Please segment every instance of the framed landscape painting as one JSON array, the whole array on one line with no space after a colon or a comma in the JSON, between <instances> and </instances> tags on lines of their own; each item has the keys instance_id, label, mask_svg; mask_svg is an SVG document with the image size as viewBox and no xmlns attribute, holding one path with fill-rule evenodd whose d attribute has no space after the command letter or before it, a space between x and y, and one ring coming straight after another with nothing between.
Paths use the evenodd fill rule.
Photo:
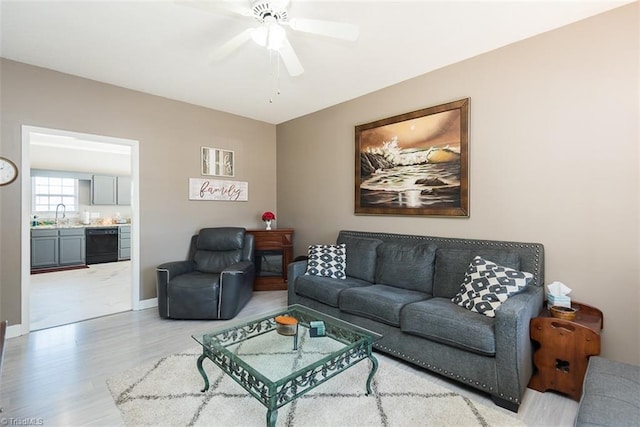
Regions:
<instances>
[{"instance_id":1,"label":"framed landscape painting","mask_svg":"<svg viewBox=\"0 0 640 427\"><path fill-rule=\"evenodd\" d=\"M355 133L355 214L386 215L419 215L457 217L469 217L468 131L469 123L469 97L460 100L356 126Z\"/></svg>"}]
</instances>

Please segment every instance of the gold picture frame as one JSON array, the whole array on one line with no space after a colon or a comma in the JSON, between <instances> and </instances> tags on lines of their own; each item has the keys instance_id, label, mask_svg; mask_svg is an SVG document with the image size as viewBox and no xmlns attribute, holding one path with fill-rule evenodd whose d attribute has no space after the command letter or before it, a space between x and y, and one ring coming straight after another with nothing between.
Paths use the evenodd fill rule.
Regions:
<instances>
[{"instance_id":1,"label":"gold picture frame","mask_svg":"<svg viewBox=\"0 0 640 427\"><path fill-rule=\"evenodd\" d=\"M470 97L380 120L355 127L355 215L412 215L458 217L469 217L469 109Z\"/></svg>"}]
</instances>

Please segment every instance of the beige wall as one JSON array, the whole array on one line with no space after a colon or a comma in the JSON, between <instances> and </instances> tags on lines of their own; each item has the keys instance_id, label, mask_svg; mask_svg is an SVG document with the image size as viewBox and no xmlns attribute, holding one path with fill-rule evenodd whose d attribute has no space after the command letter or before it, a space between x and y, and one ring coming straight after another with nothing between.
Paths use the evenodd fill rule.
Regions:
<instances>
[{"instance_id":1,"label":"beige wall","mask_svg":"<svg viewBox=\"0 0 640 427\"><path fill-rule=\"evenodd\" d=\"M274 125L129 90L2 59L0 71L1 119L2 126L0 154L21 165L21 125L28 125L139 140L140 208L140 296L142 300L155 297L155 266L165 261L185 259L190 236L203 226L229 226L261 227L260 214L265 210L276 210L276 142ZM8 319L11 325L20 323L21 280L20 275L20 181L0 189L0 314L2 319ZM236 156L236 180L249 182L249 202L188 201L188 178L200 176L200 146L234 149Z\"/></svg>"},{"instance_id":2,"label":"beige wall","mask_svg":"<svg viewBox=\"0 0 640 427\"><path fill-rule=\"evenodd\" d=\"M339 228L445 236L542 242L546 250L546 284L558 279L574 289L572 298L598 307L605 313L602 354L623 361L640 363L639 330L639 202L638 103L639 49L638 4L634 4L506 47L436 71L371 94L277 126L278 152L278 213L286 225L297 229L296 254L303 254L307 244L334 242ZM354 126L470 96L470 218L354 216Z\"/></svg>"}]
</instances>

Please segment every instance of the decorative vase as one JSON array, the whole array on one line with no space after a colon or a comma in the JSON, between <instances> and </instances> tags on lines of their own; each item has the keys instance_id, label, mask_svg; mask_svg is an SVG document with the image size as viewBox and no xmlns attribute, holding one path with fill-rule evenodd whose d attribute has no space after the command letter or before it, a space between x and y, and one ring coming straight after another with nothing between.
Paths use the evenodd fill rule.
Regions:
<instances>
[{"instance_id":1,"label":"decorative vase","mask_svg":"<svg viewBox=\"0 0 640 427\"><path fill-rule=\"evenodd\" d=\"M266 228L266 230L271 230L271 220L265 220Z\"/></svg>"}]
</instances>

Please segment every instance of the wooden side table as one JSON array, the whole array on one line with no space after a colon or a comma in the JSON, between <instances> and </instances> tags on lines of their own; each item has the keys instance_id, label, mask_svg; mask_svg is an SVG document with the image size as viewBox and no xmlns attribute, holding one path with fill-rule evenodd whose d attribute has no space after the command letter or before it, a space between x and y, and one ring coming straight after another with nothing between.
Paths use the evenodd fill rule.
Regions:
<instances>
[{"instance_id":1,"label":"wooden side table","mask_svg":"<svg viewBox=\"0 0 640 427\"><path fill-rule=\"evenodd\" d=\"M539 317L533 318L530 323L530 337L539 344L539 348L535 351L533 358L534 364L534 373L528 385L532 389L542 392L549 390L559 391L568 395L575 400L579 400L582 394L583 381L590 355L600 355L600 331L603 326L603 314L599 309L573 301L572 306L578 309L576 318L572 321L552 317L548 309L543 310Z\"/></svg>"},{"instance_id":2,"label":"wooden side table","mask_svg":"<svg viewBox=\"0 0 640 427\"><path fill-rule=\"evenodd\" d=\"M256 276L254 282L254 291L273 290L287 290L287 265L293 261L293 229L274 229L270 230L258 229L247 230L247 233L254 235L254 263L256 267Z\"/></svg>"}]
</instances>

